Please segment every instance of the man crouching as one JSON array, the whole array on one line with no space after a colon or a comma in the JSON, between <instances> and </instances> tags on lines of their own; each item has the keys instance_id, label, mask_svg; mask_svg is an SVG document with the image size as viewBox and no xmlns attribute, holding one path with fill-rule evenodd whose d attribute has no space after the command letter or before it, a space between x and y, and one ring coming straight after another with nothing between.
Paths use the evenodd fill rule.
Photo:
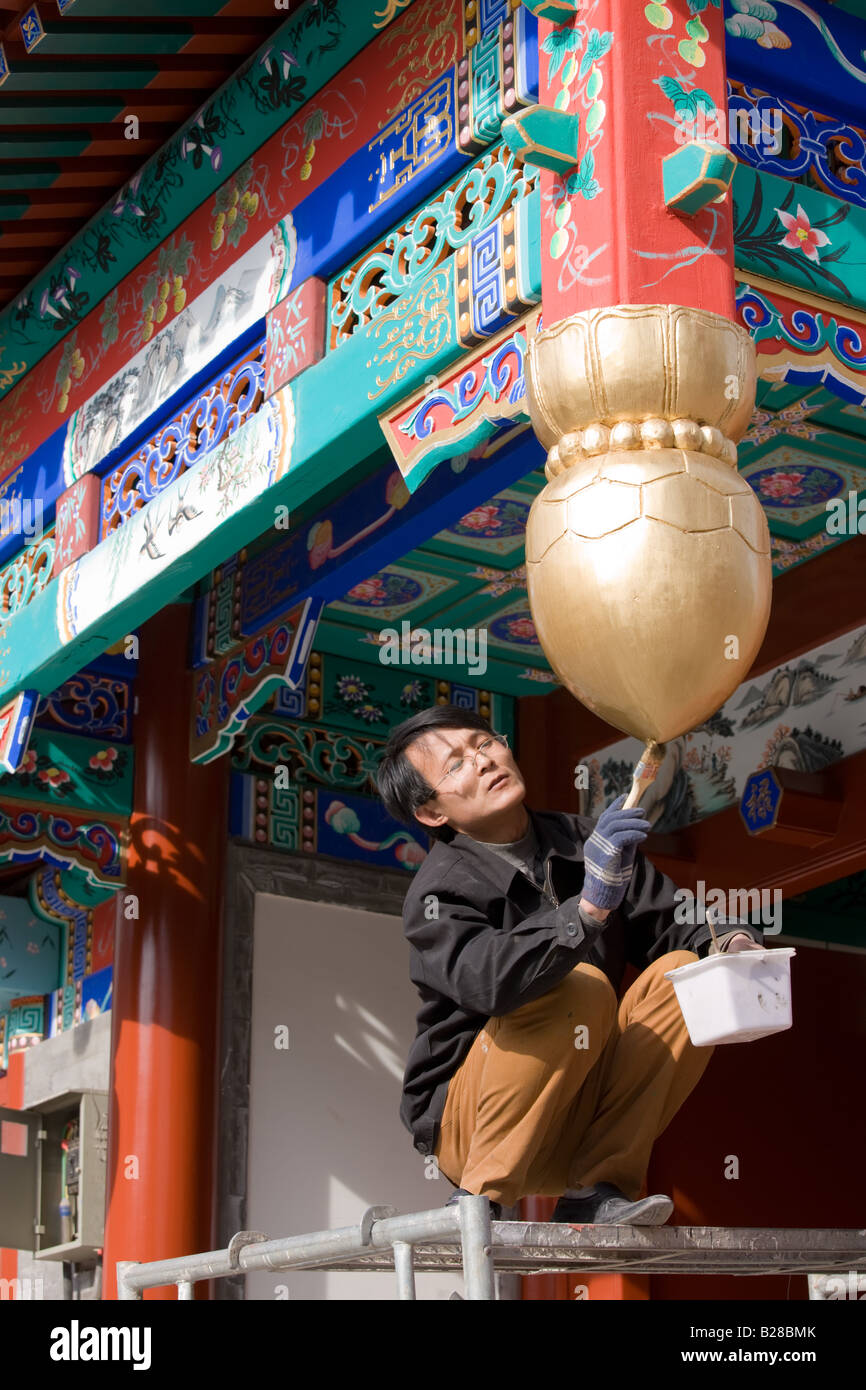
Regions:
<instances>
[{"instance_id":1,"label":"man crouching","mask_svg":"<svg viewBox=\"0 0 866 1390\"><path fill-rule=\"evenodd\" d=\"M639 1199L654 1144L705 1071L714 1047L693 1047L667 972L714 951L708 926L675 922L676 886L637 849L650 827L643 808L623 809L621 795L594 822L575 814L533 810L525 804L526 784L504 737L476 713L445 704L417 713L392 731L377 777L384 806L395 819L428 832L435 842L406 894L402 920L410 949L410 976L421 998L416 1035L407 1060L400 1113L419 1153L432 1156L460 1194L488 1195L495 1218L526 1195L557 1195L553 1221L661 1225L673 1211L671 1198L658 1194ZM761 947L762 932L742 926L717 937L722 951ZM627 961L643 972L618 998Z\"/></svg>"}]
</instances>

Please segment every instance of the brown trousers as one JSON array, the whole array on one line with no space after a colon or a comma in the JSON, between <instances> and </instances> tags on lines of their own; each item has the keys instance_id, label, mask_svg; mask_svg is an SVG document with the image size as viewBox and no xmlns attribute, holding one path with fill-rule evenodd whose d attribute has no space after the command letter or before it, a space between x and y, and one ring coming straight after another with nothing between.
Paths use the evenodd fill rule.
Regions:
<instances>
[{"instance_id":1,"label":"brown trousers","mask_svg":"<svg viewBox=\"0 0 866 1390\"><path fill-rule=\"evenodd\" d=\"M619 1000L602 970L582 962L549 992L503 1016L489 1019L449 1084L439 1137L434 1151L440 1170L458 1187L511 1206L526 1195L552 1195L604 1181L617 1185L631 1201L640 1197L654 1141L663 1132L703 1073L715 1048L692 1046L671 982L664 979L664 972L699 959L692 951L674 951L648 966Z\"/></svg>"}]
</instances>

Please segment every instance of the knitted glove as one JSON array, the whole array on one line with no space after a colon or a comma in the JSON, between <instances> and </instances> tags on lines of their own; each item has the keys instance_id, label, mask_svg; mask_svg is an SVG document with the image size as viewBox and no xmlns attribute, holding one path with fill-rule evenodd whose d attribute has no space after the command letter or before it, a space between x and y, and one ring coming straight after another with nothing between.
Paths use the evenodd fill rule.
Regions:
<instances>
[{"instance_id":1,"label":"knitted glove","mask_svg":"<svg viewBox=\"0 0 866 1390\"><path fill-rule=\"evenodd\" d=\"M600 816L592 833L584 845L585 875L582 896L598 908L612 910L619 906L624 898L633 870L637 846L647 835L649 828L645 810L640 807L622 809L626 796L624 792Z\"/></svg>"}]
</instances>

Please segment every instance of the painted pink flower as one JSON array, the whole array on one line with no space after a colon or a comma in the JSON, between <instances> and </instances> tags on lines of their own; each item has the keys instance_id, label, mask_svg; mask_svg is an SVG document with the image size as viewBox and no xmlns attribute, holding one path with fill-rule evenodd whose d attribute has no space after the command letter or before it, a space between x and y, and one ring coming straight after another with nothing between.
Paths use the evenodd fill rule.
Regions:
<instances>
[{"instance_id":1,"label":"painted pink flower","mask_svg":"<svg viewBox=\"0 0 866 1390\"><path fill-rule=\"evenodd\" d=\"M40 780L48 784L53 787L58 787L71 780L69 773L62 769L55 767L49 767L38 774Z\"/></svg>"},{"instance_id":2,"label":"painted pink flower","mask_svg":"<svg viewBox=\"0 0 866 1390\"><path fill-rule=\"evenodd\" d=\"M409 841L398 844L395 848L395 855L399 861L409 868L416 868L426 859L426 852L416 841Z\"/></svg>"},{"instance_id":3,"label":"painted pink flower","mask_svg":"<svg viewBox=\"0 0 866 1390\"><path fill-rule=\"evenodd\" d=\"M812 227L809 219L802 206L798 205L796 217L780 209L775 209L783 225L786 229L786 234L779 244L790 249L801 250L806 257L817 263L819 259L817 248L829 244L830 239L822 230Z\"/></svg>"},{"instance_id":4,"label":"painted pink flower","mask_svg":"<svg viewBox=\"0 0 866 1390\"><path fill-rule=\"evenodd\" d=\"M768 497L781 499L799 496L804 490L799 486L804 474L797 472L778 472L767 478L761 480L759 485L761 493Z\"/></svg>"},{"instance_id":5,"label":"painted pink flower","mask_svg":"<svg viewBox=\"0 0 866 1390\"><path fill-rule=\"evenodd\" d=\"M520 618L509 622L508 627L509 633L514 637L518 639L529 640L536 640L536 630L530 618Z\"/></svg>"},{"instance_id":6,"label":"painted pink flower","mask_svg":"<svg viewBox=\"0 0 866 1390\"><path fill-rule=\"evenodd\" d=\"M18 771L20 774L31 774L35 773L37 764L37 755L35 751L30 750L25 754Z\"/></svg>"},{"instance_id":7,"label":"painted pink flower","mask_svg":"<svg viewBox=\"0 0 866 1390\"><path fill-rule=\"evenodd\" d=\"M362 582L353 587L346 596L349 600L373 601L384 595L384 587L380 578L373 578Z\"/></svg>"},{"instance_id":8,"label":"painted pink flower","mask_svg":"<svg viewBox=\"0 0 866 1390\"><path fill-rule=\"evenodd\" d=\"M501 525L497 515L497 509L495 505L489 504L474 509L461 518L460 525L471 530L480 530L496 528Z\"/></svg>"},{"instance_id":9,"label":"painted pink flower","mask_svg":"<svg viewBox=\"0 0 866 1390\"><path fill-rule=\"evenodd\" d=\"M117 757L117 749L110 747L98 750L89 760L89 764L93 769L106 771L110 770Z\"/></svg>"}]
</instances>

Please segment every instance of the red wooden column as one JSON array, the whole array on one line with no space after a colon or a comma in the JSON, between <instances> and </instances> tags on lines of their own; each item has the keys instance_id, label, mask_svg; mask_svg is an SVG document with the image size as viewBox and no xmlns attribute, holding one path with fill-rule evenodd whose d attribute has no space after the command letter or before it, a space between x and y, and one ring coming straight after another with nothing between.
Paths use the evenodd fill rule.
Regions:
<instances>
[{"instance_id":1,"label":"red wooden column","mask_svg":"<svg viewBox=\"0 0 866 1390\"><path fill-rule=\"evenodd\" d=\"M680 303L734 318L734 261L730 195L690 215L665 205L663 159L677 156L668 167L668 190L694 182L706 160L688 145L692 139L728 144L723 12L712 5L693 16L687 0L637 5L633 0L589 0L578 8L568 0L524 0L539 16L540 106L576 119L577 163L570 173L542 172L542 274L544 325L547 329L576 312L620 304ZM706 184L710 166L704 169L705 197L720 197L720 188ZM565 22L554 23L543 14L556 12ZM688 207L702 200L693 193Z\"/></svg>"},{"instance_id":2,"label":"red wooden column","mask_svg":"<svg viewBox=\"0 0 866 1390\"><path fill-rule=\"evenodd\" d=\"M197 767L189 762L189 721L192 702L188 665L189 606L173 604L151 619L141 632L135 732L135 788L128 877L118 921L115 952L111 1055L111 1088L104 1265L105 1298L115 1298L117 1260L151 1261L214 1248L215 1236L216 1142L222 899L227 816L228 760ZM144 1297L175 1298L174 1289L147 1292ZM130 894L137 899L138 920L130 916Z\"/></svg>"}]
</instances>

